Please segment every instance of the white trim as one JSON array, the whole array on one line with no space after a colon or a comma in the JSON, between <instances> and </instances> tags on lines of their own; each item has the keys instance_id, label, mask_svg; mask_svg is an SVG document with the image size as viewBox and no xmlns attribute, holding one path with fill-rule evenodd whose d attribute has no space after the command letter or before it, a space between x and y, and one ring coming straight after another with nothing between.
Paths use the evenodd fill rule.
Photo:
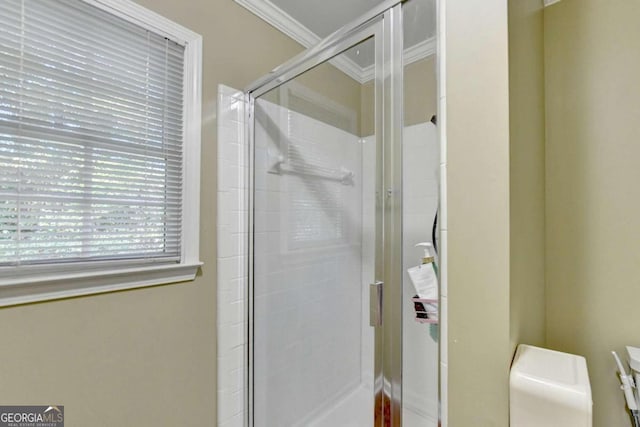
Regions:
<instances>
[{"instance_id":1,"label":"white trim","mask_svg":"<svg viewBox=\"0 0 640 427\"><path fill-rule=\"evenodd\" d=\"M305 26L268 0L234 0L234 1L296 41L306 48L313 47L322 39ZM374 78L374 64L364 67L359 66L356 62L346 56L342 55L330 60L332 64L359 83L364 84ZM404 64L407 65L435 54L436 50L436 38L432 37L404 50Z\"/></svg>"},{"instance_id":2,"label":"white trim","mask_svg":"<svg viewBox=\"0 0 640 427\"><path fill-rule=\"evenodd\" d=\"M14 285L6 285L0 286L0 307L96 294L136 288L147 287L194 280L201 263L193 264L175 264L123 269L118 268L85 272L79 271L63 274L35 276L32 280Z\"/></svg>"},{"instance_id":3,"label":"white trim","mask_svg":"<svg viewBox=\"0 0 640 427\"><path fill-rule=\"evenodd\" d=\"M184 95L185 102L183 108L184 127L183 132L183 184L182 193L183 197L182 216L182 245L181 262L188 264L199 263L200 209L201 125L201 114L202 103L201 99L202 73L202 36L193 33L194 37L186 42L184 57Z\"/></svg>"},{"instance_id":4,"label":"white trim","mask_svg":"<svg viewBox=\"0 0 640 427\"><path fill-rule=\"evenodd\" d=\"M341 55L328 61L335 66L340 70L359 83L363 84L373 79L374 75L373 74L374 65L373 64L365 68L370 68L372 72L370 75L367 75L364 68L360 66L354 61L344 55Z\"/></svg>"},{"instance_id":5,"label":"white trim","mask_svg":"<svg viewBox=\"0 0 640 427\"><path fill-rule=\"evenodd\" d=\"M65 265L53 265L35 266L30 270L13 270L8 276L0 277L0 307L70 297L194 280L198 269L202 264L199 260L199 223L201 124L202 36L129 0L81 0L87 3L172 40L184 46L184 100L183 115L184 119L183 142L183 198L181 258L179 263L156 263L152 265L135 265L137 261L125 260L124 264L116 262L94 263L69 263Z\"/></svg>"},{"instance_id":6,"label":"white trim","mask_svg":"<svg viewBox=\"0 0 640 427\"><path fill-rule=\"evenodd\" d=\"M321 39L314 33L305 26L268 0L234 0L239 4L265 21L301 44L305 47L310 47L318 43Z\"/></svg>"},{"instance_id":7,"label":"white trim","mask_svg":"<svg viewBox=\"0 0 640 427\"><path fill-rule=\"evenodd\" d=\"M179 44L184 45L188 43L202 38L200 35L150 10L145 8L130 0L81 0L85 2L106 11L113 15L140 26L155 33L160 34Z\"/></svg>"},{"instance_id":8,"label":"white trim","mask_svg":"<svg viewBox=\"0 0 640 427\"><path fill-rule=\"evenodd\" d=\"M302 99L313 104L322 110L333 112L345 119L349 122L349 129L341 129L355 135L357 134L357 115L356 111L341 104L309 88L294 80L285 85L279 87L280 98L279 105L284 107L290 110L290 98L295 97ZM339 127L334 123L327 123L334 127Z\"/></svg>"},{"instance_id":9,"label":"white trim","mask_svg":"<svg viewBox=\"0 0 640 427\"><path fill-rule=\"evenodd\" d=\"M403 61L404 67L420 60L436 54L436 37L434 36L405 49L403 55ZM371 80L375 77L374 63L361 69L360 84Z\"/></svg>"},{"instance_id":10,"label":"white trim","mask_svg":"<svg viewBox=\"0 0 640 427\"><path fill-rule=\"evenodd\" d=\"M545 7L550 6L561 1L562 0L544 0L543 4L544 6Z\"/></svg>"},{"instance_id":11,"label":"white trim","mask_svg":"<svg viewBox=\"0 0 640 427\"><path fill-rule=\"evenodd\" d=\"M405 66L413 63L425 58L436 54L436 38L437 37L433 36L430 38L422 41L416 44L405 49L403 56L403 61Z\"/></svg>"},{"instance_id":12,"label":"white trim","mask_svg":"<svg viewBox=\"0 0 640 427\"><path fill-rule=\"evenodd\" d=\"M234 0L239 4L262 19L299 43L306 48L312 47L322 40L322 39L305 26L268 0ZM355 80L362 84L368 80L363 80L362 72L362 68L352 60L344 56L340 56L330 61L335 66Z\"/></svg>"}]
</instances>

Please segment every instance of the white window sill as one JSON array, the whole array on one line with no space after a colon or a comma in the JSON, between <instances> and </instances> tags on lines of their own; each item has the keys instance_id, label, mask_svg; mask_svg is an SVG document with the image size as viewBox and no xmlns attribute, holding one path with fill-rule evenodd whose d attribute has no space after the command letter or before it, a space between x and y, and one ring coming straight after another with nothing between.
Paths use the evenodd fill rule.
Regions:
<instances>
[{"instance_id":1,"label":"white window sill","mask_svg":"<svg viewBox=\"0 0 640 427\"><path fill-rule=\"evenodd\" d=\"M0 278L0 307L81 296L181 282L194 280L197 272L202 263L198 262L191 263L133 266L125 268L120 267L102 268L88 268L80 270L75 269L69 272L59 271L53 272L44 270L38 273L23 276L19 274Z\"/></svg>"}]
</instances>

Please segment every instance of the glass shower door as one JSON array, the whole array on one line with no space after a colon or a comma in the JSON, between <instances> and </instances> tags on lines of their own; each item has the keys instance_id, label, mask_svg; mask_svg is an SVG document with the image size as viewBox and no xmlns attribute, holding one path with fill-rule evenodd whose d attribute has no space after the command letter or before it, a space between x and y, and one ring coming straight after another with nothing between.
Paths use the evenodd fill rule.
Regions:
<instances>
[{"instance_id":1,"label":"glass shower door","mask_svg":"<svg viewBox=\"0 0 640 427\"><path fill-rule=\"evenodd\" d=\"M333 58L254 99L254 204L253 348L253 425L262 427L303 426L372 426L373 420L374 330L369 325L369 284L374 282L375 252L376 135L362 135L360 84L332 65L339 61L374 65L375 39L371 37ZM367 110L375 115L374 105Z\"/></svg>"},{"instance_id":2,"label":"glass shower door","mask_svg":"<svg viewBox=\"0 0 640 427\"><path fill-rule=\"evenodd\" d=\"M360 25L336 34L278 69L248 90L250 150L250 193L249 338L248 403L249 427L282 427L295 426L326 427L400 426L402 415L402 173L402 68L401 5L374 13Z\"/></svg>"}]
</instances>

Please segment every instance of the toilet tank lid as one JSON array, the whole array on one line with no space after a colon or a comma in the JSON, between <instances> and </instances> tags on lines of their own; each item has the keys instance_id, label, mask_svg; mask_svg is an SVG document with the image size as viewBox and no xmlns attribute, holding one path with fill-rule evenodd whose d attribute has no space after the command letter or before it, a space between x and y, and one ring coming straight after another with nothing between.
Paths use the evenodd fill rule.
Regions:
<instances>
[{"instance_id":1,"label":"toilet tank lid","mask_svg":"<svg viewBox=\"0 0 640 427\"><path fill-rule=\"evenodd\" d=\"M536 388L540 386L544 389L553 389L562 394L567 393L581 395L591 400L591 391L585 357L527 345L519 345L514 360L511 370L511 381L513 386L515 382L530 382L536 384Z\"/></svg>"},{"instance_id":2,"label":"toilet tank lid","mask_svg":"<svg viewBox=\"0 0 640 427\"><path fill-rule=\"evenodd\" d=\"M640 373L640 348L628 346L626 347L629 358L629 365L632 370L638 373Z\"/></svg>"}]
</instances>

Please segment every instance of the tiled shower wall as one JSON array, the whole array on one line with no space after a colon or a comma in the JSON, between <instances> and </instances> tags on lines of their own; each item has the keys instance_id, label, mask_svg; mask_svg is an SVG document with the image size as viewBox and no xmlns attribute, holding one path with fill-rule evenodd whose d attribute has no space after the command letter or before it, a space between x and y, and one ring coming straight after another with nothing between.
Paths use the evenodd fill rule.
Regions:
<instances>
[{"instance_id":1,"label":"tiled shower wall","mask_svg":"<svg viewBox=\"0 0 640 427\"><path fill-rule=\"evenodd\" d=\"M244 427L245 359L246 339L245 302L245 283L247 279L247 270L246 246L248 237L246 223L248 214L247 209L246 190L247 158L244 134L244 97L242 92L220 85L218 92L217 118L218 122L218 217L217 222L218 272L217 326L218 423L218 427Z\"/></svg>"}]
</instances>

